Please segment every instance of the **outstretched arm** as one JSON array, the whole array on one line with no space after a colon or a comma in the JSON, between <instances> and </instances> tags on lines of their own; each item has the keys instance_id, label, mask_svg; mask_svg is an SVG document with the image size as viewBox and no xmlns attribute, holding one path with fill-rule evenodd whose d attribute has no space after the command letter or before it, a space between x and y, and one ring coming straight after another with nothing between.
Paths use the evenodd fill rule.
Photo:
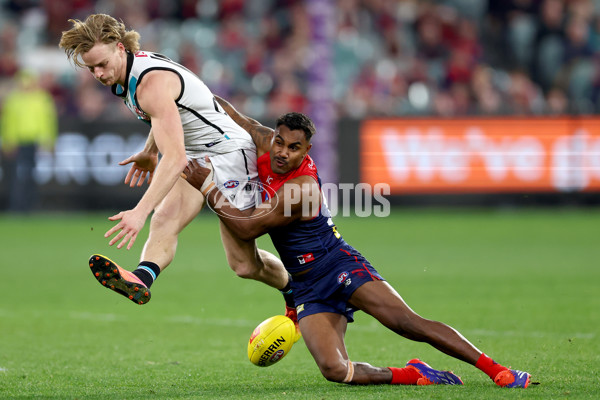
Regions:
<instances>
[{"instance_id":1,"label":"outstretched arm","mask_svg":"<svg viewBox=\"0 0 600 400\"><path fill-rule=\"evenodd\" d=\"M174 100L179 94L181 88L179 79L174 73L166 71L153 71L147 74L136 93L140 107L151 116L154 145L149 144L150 150L155 146L163 156L154 172L154 179L138 203L133 209L121 212L108 219L112 221L119 221L115 226L105 233L105 238L117 234L109 241L110 246L120 241L117 247L120 248L127 244L127 250L133 246L137 236L143 227L148 216L157 205L161 202L177 181L187 162L184 144L183 129L177 106Z\"/></svg>"},{"instance_id":2,"label":"outstretched arm","mask_svg":"<svg viewBox=\"0 0 600 400\"><path fill-rule=\"evenodd\" d=\"M270 151L274 130L263 125L257 121L240 113L227 101L215 95L215 98L225 111L233 120L250 134L257 148L257 153L258 157L269 151Z\"/></svg>"}]
</instances>

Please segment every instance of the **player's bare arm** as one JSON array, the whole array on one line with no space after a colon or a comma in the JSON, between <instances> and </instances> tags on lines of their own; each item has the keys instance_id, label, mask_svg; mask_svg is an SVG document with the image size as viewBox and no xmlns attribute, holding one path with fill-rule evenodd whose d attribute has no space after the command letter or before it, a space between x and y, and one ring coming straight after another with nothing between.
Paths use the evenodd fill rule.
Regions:
<instances>
[{"instance_id":1,"label":"player's bare arm","mask_svg":"<svg viewBox=\"0 0 600 400\"><path fill-rule=\"evenodd\" d=\"M111 221L121 221L106 233L105 238L117 233L109 242L110 246L120 241L117 247L121 249L126 243L128 250L132 247L138 234L142 229L149 214L159 204L176 182L187 163L183 137L183 130L177 106L174 99L178 97L181 88L179 79L175 74L165 71L153 71L147 74L137 90L138 105L151 117L152 133L156 147L162 155L162 159L154 171L154 180L135 208L120 213L109 218Z\"/></svg>"},{"instance_id":2,"label":"player's bare arm","mask_svg":"<svg viewBox=\"0 0 600 400\"><path fill-rule=\"evenodd\" d=\"M257 153L258 157L269 151L274 134L274 130L261 124L256 120L244 115L239 112L227 101L215 95L215 98L229 116L239 125L250 134L257 148Z\"/></svg>"},{"instance_id":3,"label":"player's bare arm","mask_svg":"<svg viewBox=\"0 0 600 400\"><path fill-rule=\"evenodd\" d=\"M208 193L206 198L211 207L218 215L221 220L243 240L249 240L257 238L274 228L288 225L294 221L311 219L319 211L320 201L320 190L317 182L311 177L306 175L289 180L284 184L270 200L255 208L250 215L232 206L224 195L218 190L213 190ZM208 168L200 166L197 160L191 160L185 170L186 180L199 191L210 171Z\"/></svg>"},{"instance_id":4,"label":"player's bare arm","mask_svg":"<svg viewBox=\"0 0 600 400\"><path fill-rule=\"evenodd\" d=\"M120 162L119 165L125 165L132 163L131 167L123 183L131 185L129 187L140 186L144 183L146 176L148 176L148 185L152 182L154 171L158 163L158 149L154 140L152 129L150 129L144 148L139 152Z\"/></svg>"}]
</instances>

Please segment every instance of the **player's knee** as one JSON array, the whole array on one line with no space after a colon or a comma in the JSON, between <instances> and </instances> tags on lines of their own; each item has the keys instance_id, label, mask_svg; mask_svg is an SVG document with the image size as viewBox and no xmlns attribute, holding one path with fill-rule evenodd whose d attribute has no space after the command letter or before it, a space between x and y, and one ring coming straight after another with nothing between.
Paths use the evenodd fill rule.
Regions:
<instances>
[{"instance_id":1,"label":"player's knee","mask_svg":"<svg viewBox=\"0 0 600 400\"><path fill-rule=\"evenodd\" d=\"M167 206L161 204L160 206L156 208L151 218L151 223L155 229L158 227L167 227L174 224L173 223L177 218L178 214L178 210L175 209L175 207Z\"/></svg>"},{"instance_id":2,"label":"player's knee","mask_svg":"<svg viewBox=\"0 0 600 400\"><path fill-rule=\"evenodd\" d=\"M336 382L340 383L343 382L347 375L348 371L347 365L341 362L335 361L337 362L323 362L318 365L322 374L328 381Z\"/></svg>"}]
</instances>

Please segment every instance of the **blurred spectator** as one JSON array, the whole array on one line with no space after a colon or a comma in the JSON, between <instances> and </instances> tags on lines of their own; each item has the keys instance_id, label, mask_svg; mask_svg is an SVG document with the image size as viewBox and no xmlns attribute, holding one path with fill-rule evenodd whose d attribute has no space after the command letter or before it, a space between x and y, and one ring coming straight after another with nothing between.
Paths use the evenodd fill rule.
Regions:
<instances>
[{"instance_id":1,"label":"blurred spectator","mask_svg":"<svg viewBox=\"0 0 600 400\"><path fill-rule=\"evenodd\" d=\"M18 26L9 22L0 27L0 79L5 78L10 78L18 71L17 54L17 46Z\"/></svg>"},{"instance_id":2,"label":"blurred spectator","mask_svg":"<svg viewBox=\"0 0 600 400\"><path fill-rule=\"evenodd\" d=\"M0 117L0 129L3 157L7 164L9 188L9 212L28 212L36 205L37 193L34 174L36 154L39 146L45 150L49 150L53 147L57 134L57 117L54 102L49 93L42 89L39 85L38 77L30 71L23 70L18 73L17 80L17 87L9 93L4 102Z\"/></svg>"},{"instance_id":3,"label":"blurred spectator","mask_svg":"<svg viewBox=\"0 0 600 400\"><path fill-rule=\"evenodd\" d=\"M568 99L564 91L557 87L553 87L548 93L546 97L546 113L552 115L566 115L568 112Z\"/></svg>"},{"instance_id":4,"label":"blurred spectator","mask_svg":"<svg viewBox=\"0 0 600 400\"><path fill-rule=\"evenodd\" d=\"M502 96L493 81L493 72L492 68L484 64L480 64L474 68L470 84L471 84L471 91L473 94L475 102L475 113L483 115L495 115L504 114L507 112Z\"/></svg>"},{"instance_id":5,"label":"blurred spectator","mask_svg":"<svg viewBox=\"0 0 600 400\"><path fill-rule=\"evenodd\" d=\"M600 80L597 61L600 57L600 3L596 0L334 0L336 5L333 54L335 75L332 90L339 115L353 117L408 115L518 114L555 113L560 110L579 113L600 112ZM67 18L83 18L94 11L118 15L129 26L142 33L144 49L160 52L182 63L201 76L216 93L241 101L241 110L259 118L270 118L285 105L298 109L306 107L308 87L305 83L308 66L311 62L311 29L304 0L268 0L262 1L218 0L78 0L63 2L47 0L0 0L0 98L18 68L22 55L45 46L57 49L56 39L68 24ZM101 119L106 111L86 97L97 98L93 90L76 93L75 71L63 65L64 75L55 71L51 90L61 115ZM118 99L104 98L110 111ZM410 100L409 89L414 84L416 97Z\"/></svg>"},{"instance_id":6,"label":"blurred spectator","mask_svg":"<svg viewBox=\"0 0 600 400\"><path fill-rule=\"evenodd\" d=\"M534 42L534 53L532 77L541 87L545 92L554 85L561 68L565 55L565 33L564 29L565 15L564 10L565 6L563 0L544 0L541 7L540 16L538 23L537 31Z\"/></svg>"},{"instance_id":7,"label":"blurred spectator","mask_svg":"<svg viewBox=\"0 0 600 400\"><path fill-rule=\"evenodd\" d=\"M543 96L540 89L537 87L526 72L522 70L514 70L509 75L510 79L508 93L508 102L510 106L509 113L516 115L525 115L538 114L543 112Z\"/></svg>"}]
</instances>

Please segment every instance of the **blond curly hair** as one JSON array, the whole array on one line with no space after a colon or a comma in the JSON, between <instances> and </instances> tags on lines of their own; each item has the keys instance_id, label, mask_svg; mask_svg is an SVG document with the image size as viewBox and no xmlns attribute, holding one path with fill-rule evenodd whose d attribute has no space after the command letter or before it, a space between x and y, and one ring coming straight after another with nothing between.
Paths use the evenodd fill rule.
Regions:
<instances>
[{"instance_id":1,"label":"blond curly hair","mask_svg":"<svg viewBox=\"0 0 600 400\"><path fill-rule=\"evenodd\" d=\"M137 52L140 48L139 41L140 37L139 33L133 30L127 30L123 22L119 22L114 18L106 14L94 14L89 16L83 21L75 19L67 20L72 23L73 27L67 31L63 31L59 45L60 48L64 49L68 59L73 61L76 66L81 67L86 67L79 59L81 55L91 50L94 45L98 43L103 43L108 44L121 42L127 51L133 53Z\"/></svg>"}]
</instances>

